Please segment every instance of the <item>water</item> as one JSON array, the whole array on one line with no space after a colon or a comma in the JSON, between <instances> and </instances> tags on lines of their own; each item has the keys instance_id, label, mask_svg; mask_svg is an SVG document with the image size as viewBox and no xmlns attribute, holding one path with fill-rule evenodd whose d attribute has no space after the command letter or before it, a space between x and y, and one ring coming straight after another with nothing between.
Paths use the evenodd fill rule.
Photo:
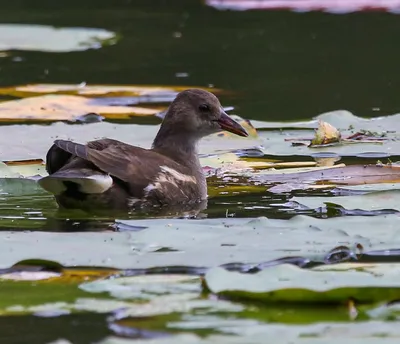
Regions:
<instances>
[{"instance_id":1,"label":"water","mask_svg":"<svg viewBox=\"0 0 400 344\"><path fill-rule=\"evenodd\" d=\"M357 13L341 15L314 12L308 13L295 13L287 11L250 11L246 12L218 11L196 0L150 0L122 1L89 0L83 1L15 0L0 4L0 23L15 23L49 25L58 27L84 27L104 29L117 34L118 43L91 50L56 53L36 51L11 51L0 58L0 87L38 83L180 85L214 87L227 91L219 96L224 106L232 106L237 114L245 118L264 121L303 120L331 110L346 109L359 116L372 117L387 115L399 112L398 90L400 85L397 73L400 49L396 43L400 25L399 16L386 13ZM126 325L123 320L110 320L110 314L85 313L50 317L30 315L0 317L1 338L3 343L21 343L15 334L23 327L29 343L42 343L66 337L74 343L95 342L111 334L134 338L163 336L167 322L178 321L190 315L181 314L162 318L139 321ZM0 230L31 230L65 232L84 231L118 231L113 214L92 217L78 212L59 212L52 197L36 188L16 194L11 192L0 195ZM326 189L308 191L300 190L276 194L263 189L256 192L240 191L236 193L222 188L220 194L211 198L204 214L209 218L252 217L265 216L269 218L288 219L297 214L306 214L318 218L338 215L325 213L319 209L295 209L282 206L293 196L317 196L336 195L332 190ZM260 306L260 311L243 312L237 318L276 321L282 318L286 321L298 312L305 322L319 320L297 310L267 310ZM381 157L367 155L356 157L345 157L340 161L347 164L374 163ZM385 255L381 252L363 256L362 261L385 261ZM128 122L142 124L157 124L157 118L133 118ZM315 161L312 157L288 156L278 158L283 161ZM177 269L178 273L197 274L205 272L201 269L185 270ZM217 330L206 326L194 332L204 335ZM225 181L211 177L208 184L224 186ZM230 267L234 270L247 271L252 269L239 264ZM143 214L131 214L125 218L145 218L154 216ZM324 313L325 319L348 320L343 315L332 317ZM152 272L131 270L125 273L132 275ZM233 185L247 185L250 180L244 179ZM199 310L193 321L202 324ZM256 159L267 160L277 156L265 155ZM229 318L231 314L222 312L221 318ZM13 96L0 96L5 101ZM300 257L298 265L306 264Z\"/></svg>"}]
</instances>

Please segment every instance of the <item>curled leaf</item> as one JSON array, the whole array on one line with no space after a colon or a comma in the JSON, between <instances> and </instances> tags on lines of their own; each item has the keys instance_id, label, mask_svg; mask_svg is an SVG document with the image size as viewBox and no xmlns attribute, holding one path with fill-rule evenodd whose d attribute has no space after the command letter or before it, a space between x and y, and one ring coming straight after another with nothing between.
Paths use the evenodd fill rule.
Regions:
<instances>
[{"instance_id":1,"label":"curled leaf","mask_svg":"<svg viewBox=\"0 0 400 344\"><path fill-rule=\"evenodd\" d=\"M315 134L315 136L310 145L310 147L318 145L326 145L328 144L340 142L341 138L341 134L340 133L335 127L328 123L321 120L318 121L319 125L317 130Z\"/></svg>"}]
</instances>

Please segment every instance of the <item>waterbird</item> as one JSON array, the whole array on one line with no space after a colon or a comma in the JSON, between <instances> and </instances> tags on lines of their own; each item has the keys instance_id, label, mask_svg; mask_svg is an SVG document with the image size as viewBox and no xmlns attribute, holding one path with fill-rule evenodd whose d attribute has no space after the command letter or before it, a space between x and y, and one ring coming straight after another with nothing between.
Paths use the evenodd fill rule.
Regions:
<instances>
[{"instance_id":1,"label":"waterbird","mask_svg":"<svg viewBox=\"0 0 400 344\"><path fill-rule=\"evenodd\" d=\"M188 89L179 93L170 105L150 149L146 149L108 138L91 141L85 144L76 143L68 140L55 140L46 156L46 169L49 175L38 180L41 187L53 194L60 208L90 210L110 209L128 211L136 209L169 205L186 205L204 202L207 198L207 188L206 179L201 167L197 150L197 144L202 137L224 130L245 137L249 135L242 126L225 113L217 97L208 91L197 89Z\"/></svg>"}]
</instances>

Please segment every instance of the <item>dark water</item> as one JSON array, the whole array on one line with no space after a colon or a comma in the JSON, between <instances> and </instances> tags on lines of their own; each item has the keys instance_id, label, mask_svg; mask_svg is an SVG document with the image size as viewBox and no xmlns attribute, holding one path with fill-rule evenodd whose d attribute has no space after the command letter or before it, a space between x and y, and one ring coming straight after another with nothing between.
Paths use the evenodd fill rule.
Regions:
<instances>
[{"instance_id":1,"label":"dark water","mask_svg":"<svg viewBox=\"0 0 400 344\"><path fill-rule=\"evenodd\" d=\"M398 69L400 58L400 47L397 43L400 31L400 19L396 15L384 13L358 13L343 15L320 13L294 13L286 11L253 11L243 12L219 11L207 7L199 0L112 0L69 0L12 0L0 4L0 23L38 24L65 27L86 27L101 28L118 33L120 37L118 44L81 52L55 53L16 51L9 56L0 58L0 87L31 83L49 83L128 84L213 86L235 92L220 96L223 104L234 106L238 114L245 118L263 120L292 120L307 119L329 110L345 109L364 117L378 116L396 113L400 110L399 93L400 80ZM115 230L113 217L84 219L78 215L59 214L52 198L40 193L4 196L0 205L0 225L2 230L31 229L64 231L85 230ZM105 316L86 314L47 319L32 316L16 317L0 317L1 339L8 343L23 343L15 334L15 329L26 329L30 343L43 343L63 336L79 344L95 341L111 333L106 324ZM241 216L246 217L265 215L270 217L289 218L295 214L279 206L294 194L273 194L265 193L211 198L206 214L210 217ZM317 211L306 212L314 216L321 216ZM314 195L327 194L327 191L317 191ZM365 163L367 159L357 161ZM81 335L74 337L81 330Z\"/></svg>"},{"instance_id":2,"label":"dark water","mask_svg":"<svg viewBox=\"0 0 400 344\"><path fill-rule=\"evenodd\" d=\"M360 116L370 116L395 113L400 110L398 99L399 77L397 73L400 49L396 43L400 30L399 16L391 14L374 12L343 15L320 13L294 13L286 11L254 11L242 12L220 11L204 6L200 0L115 0L55 1L47 0L17 0L4 2L0 6L0 22L50 25L72 27L88 27L103 28L120 34L121 38L118 44L97 50L57 54L34 52L18 52L22 62L13 61L13 57L0 59L0 86L40 82L57 83L86 83L208 85L239 92L239 95L229 98L229 104L235 106L244 118L272 120L309 118L323 112L338 109L346 109ZM177 77L176 73L189 73L187 78Z\"/></svg>"}]
</instances>

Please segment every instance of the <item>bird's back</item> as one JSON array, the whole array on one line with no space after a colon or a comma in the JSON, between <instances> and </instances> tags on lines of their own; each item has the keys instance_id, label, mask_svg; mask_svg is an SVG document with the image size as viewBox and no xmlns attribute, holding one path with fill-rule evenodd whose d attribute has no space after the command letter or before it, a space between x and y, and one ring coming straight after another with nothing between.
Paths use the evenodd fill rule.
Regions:
<instances>
[{"instance_id":1,"label":"bird's back","mask_svg":"<svg viewBox=\"0 0 400 344\"><path fill-rule=\"evenodd\" d=\"M47 154L46 165L49 176L42 178L39 182L43 188L54 194L60 206L67 208L96 209L106 208L129 209L146 206L161 206L166 204L195 203L207 198L205 179L201 171L193 171L189 167L179 163L155 151L129 145L115 140L105 139L88 142L87 146L63 140L56 141Z\"/></svg>"}]
</instances>

